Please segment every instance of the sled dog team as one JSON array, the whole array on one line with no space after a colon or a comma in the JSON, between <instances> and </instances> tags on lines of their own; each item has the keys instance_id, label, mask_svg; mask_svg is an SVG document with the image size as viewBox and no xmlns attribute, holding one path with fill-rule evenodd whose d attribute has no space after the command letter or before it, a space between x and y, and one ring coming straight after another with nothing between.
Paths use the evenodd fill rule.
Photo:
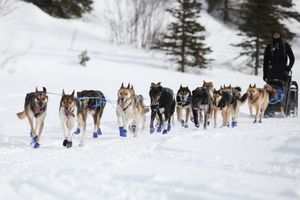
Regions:
<instances>
[{"instance_id":1,"label":"sled dog team","mask_svg":"<svg viewBox=\"0 0 300 200\"><path fill-rule=\"evenodd\" d=\"M199 127L201 122L205 130L210 123L210 117L214 120L213 126L217 128L217 114L221 110L222 120L222 126L233 127L237 127L237 120L240 106L248 99L248 104L251 116L252 118L254 109L254 123L261 123L265 111L268 105L269 99L276 95L276 91L271 86L267 84L262 88L258 88L254 85L250 84L246 93L241 95L241 87L223 86L217 91L211 82L203 81L203 85L191 91L188 87L180 87L175 97L172 89L162 86L161 82L155 83L151 83L149 94L150 98L150 106L145 106L143 96L136 94L132 84L124 86L123 82L117 94L118 95L116 112L119 129L119 133L121 137L126 137L129 131L135 136L144 129L146 120L146 113L151 109L150 128L150 133L159 132L166 135L171 129L171 121L174 117L175 108L177 112L177 120L181 123L182 127L188 128L190 118L193 122L195 127ZM101 91L93 90L85 90L78 92L75 97L75 91L67 95L63 89L59 109L59 115L64 134L63 146L67 148L72 147L72 138L74 134L81 134L79 146L83 146L86 132L87 116L92 115L94 122L94 126L93 137L96 138L102 134L100 123L107 100ZM19 119L28 118L30 129L31 143L34 148L39 148L47 110L48 95L45 86L41 91L36 88L35 92L28 93L25 98L24 111L17 113Z\"/></svg>"}]
</instances>

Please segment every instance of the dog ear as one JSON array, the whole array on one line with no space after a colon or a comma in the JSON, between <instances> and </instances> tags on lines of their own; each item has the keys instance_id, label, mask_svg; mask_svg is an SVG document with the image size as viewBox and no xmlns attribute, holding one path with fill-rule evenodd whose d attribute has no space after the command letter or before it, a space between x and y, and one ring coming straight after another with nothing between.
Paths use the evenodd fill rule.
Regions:
<instances>
[{"instance_id":1,"label":"dog ear","mask_svg":"<svg viewBox=\"0 0 300 200\"><path fill-rule=\"evenodd\" d=\"M134 89L132 84L130 88L132 91Z\"/></svg>"},{"instance_id":2,"label":"dog ear","mask_svg":"<svg viewBox=\"0 0 300 200\"><path fill-rule=\"evenodd\" d=\"M45 87L43 87L43 92L46 93L47 91Z\"/></svg>"},{"instance_id":3,"label":"dog ear","mask_svg":"<svg viewBox=\"0 0 300 200\"><path fill-rule=\"evenodd\" d=\"M124 83L122 82L121 88L124 88Z\"/></svg>"},{"instance_id":4,"label":"dog ear","mask_svg":"<svg viewBox=\"0 0 300 200\"><path fill-rule=\"evenodd\" d=\"M231 88L231 84L230 83L229 88Z\"/></svg>"},{"instance_id":5,"label":"dog ear","mask_svg":"<svg viewBox=\"0 0 300 200\"><path fill-rule=\"evenodd\" d=\"M253 85L249 84L249 88L253 87L251 86Z\"/></svg>"},{"instance_id":6,"label":"dog ear","mask_svg":"<svg viewBox=\"0 0 300 200\"><path fill-rule=\"evenodd\" d=\"M62 92L62 96L65 96L65 92L63 88Z\"/></svg>"},{"instance_id":7,"label":"dog ear","mask_svg":"<svg viewBox=\"0 0 300 200\"><path fill-rule=\"evenodd\" d=\"M130 83L128 83L127 88L128 90L130 87Z\"/></svg>"},{"instance_id":8,"label":"dog ear","mask_svg":"<svg viewBox=\"0 0 300 200\"><path fill-rule=\"evenodd\" d=\"M180 84L180 90L182 88L182 84Z\"/></svg>"},{"instance_id":9,"label":"dog ear","mask_svg":"<svg viewBox=\"0 0 300 200\"><path fill-rule=\"evenodd\" d=\"M256 88L256 84L255 83L253 87Z\"/></svg>"},{"instance_id":10,"label":"dog ear","mask_svg":"<svg viewBox=\"0 0 300 200\"><path fill-rule=\"evenodd\" d=\"M35 90L36 94L38 92L37 85Z\"/></svg>"},{"instance_id":11,"label":"dog ear","mask_svg":"<svg viewBox=\"0 0 300 200\"><path fill-rule=\"evenodd\" d=\"M161 82L158 82L157 85L160 86L161 86Z\"/></svg>"},{"instance_id":12,"label":"dog ear","mask_svg":"<svg viewBox=\"0 0 300 200\"><path fill-rule=\"evenodd\" d=\"M71 94L72 97L74 97L75 91L74 89L73 92Z\"/></svg>"}]
</instances>

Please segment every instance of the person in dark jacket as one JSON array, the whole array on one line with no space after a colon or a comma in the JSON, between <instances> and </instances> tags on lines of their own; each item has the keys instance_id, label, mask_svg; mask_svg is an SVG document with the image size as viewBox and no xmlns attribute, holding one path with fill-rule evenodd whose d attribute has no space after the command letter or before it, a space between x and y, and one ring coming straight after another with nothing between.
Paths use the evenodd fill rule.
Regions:
<instances>
[{"instance_id":1,"label":"person in dark jacket","mask_svg":"<svg viewBox=\"0 0 300 200\"><path fill-rule=\"evenodd\" d=\"M263 80L267 82L272 79L277 79L285 81L288 80L289 76L289 72L290 72L293 66L295 59L293 52L289 44L284 41L283 41L281 33L278 31L273 31L272 34L272 43L268 45L267 46L264 53L263 74ZM289 65L288 63L289 60Z\"/></svg>"}]
</instances>

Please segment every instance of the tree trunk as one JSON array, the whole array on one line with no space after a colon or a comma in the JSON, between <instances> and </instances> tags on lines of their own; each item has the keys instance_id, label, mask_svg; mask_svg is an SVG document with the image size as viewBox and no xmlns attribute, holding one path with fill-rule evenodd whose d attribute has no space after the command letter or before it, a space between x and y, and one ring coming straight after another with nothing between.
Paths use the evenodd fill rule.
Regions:
<instances>
[{"instance_id":1,"label":"tree trunk","mask_svg":"<svg viewBox=\"0 0 300 200\"><path fill-rule=\"evenodd\" d=\"M225 23L229 21L229 17L228 10L229 9L228 6L228 2L229 4L228 0L224 0L224 11L223 22Z\"/></svg>"},{"instance_id":2,"label":"tree trunk","mask_svg":"<svg viewBox=\"0 0 300 200\"><path fill-rule=\"evenodd\" d=\"M255 75L257 76L258 75L259 61L259 39L257 34L256 38L256 42L255 40L256 45L255 60Z\"/></svg>"},{"instance_id":3,"label":"tree trunk","mask_svg":"<svg viewBox=\"0 0 300 200\"><path fill-rule=\"evenodd\" d=\"M184 74L185 70L185 47L186 43L185 39L186 39L184 27L185 21L185 11L183 11L182 22L182 37L181 52L181 72L183 72Z\"/></svg>"}]
</instances>

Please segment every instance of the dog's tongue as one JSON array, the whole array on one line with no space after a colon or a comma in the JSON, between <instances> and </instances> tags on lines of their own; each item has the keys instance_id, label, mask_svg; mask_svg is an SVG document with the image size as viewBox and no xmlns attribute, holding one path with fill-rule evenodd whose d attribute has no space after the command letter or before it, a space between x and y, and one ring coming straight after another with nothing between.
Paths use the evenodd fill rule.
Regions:
<instances>
[{"instance_id":1,"label":"dog's tongue","mask_svg":"<svg viewBox=\"0 0 300 200\"><path fill-rule=\"evenodd\" d=\"M41 108L39 107L35 107L35 113L41 113Z\"/></svg>"},{"instance_id":2,"label":"dog's tongue","mask_svg":"<svg viewBox=\"0 0 300 200\"><path fill-rule=\"evenodd\" d=\"M155 100L151 100L151 105L157 105L158 102Z\"/></svg>"}]
</instances>

